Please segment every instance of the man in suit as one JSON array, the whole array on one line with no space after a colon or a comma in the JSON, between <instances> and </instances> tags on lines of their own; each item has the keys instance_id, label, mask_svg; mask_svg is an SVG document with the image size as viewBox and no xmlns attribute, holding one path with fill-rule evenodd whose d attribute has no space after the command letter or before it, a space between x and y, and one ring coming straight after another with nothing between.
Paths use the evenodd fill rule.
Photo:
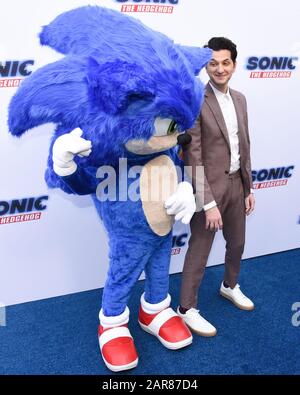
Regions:
<instances>
[{"instance_id":1,"label":"man in suit","mask_svg":"<svg viewBox=\"0 0 300 395\"><path fill-rule=\"evenodd\" d=\"M254 210L255 202L252 187L251 165L250 158L250 142L248 129L247 108L246 100L243 94L229 88L228 83L236 69L236 60L237 54L236 45L226 38L220 37L214 37L209 41L207 46L213 50L212 59L207 65L206 70L210 78L206 88L205 100L198 120L193 128L188 131L192 138L192 142L183 148L183 153L185 166L191 166L193 186L197 197L197 179L196 166L203 166L204 172L204 201L203 210L195 213L191 222L191 235L183 269L180 302L177 312L184 320L191 330L203 336L214 336L217 332L215 327L202 317L197 309L197 296L216 231L222 229L226 244L225 267L224 279L220 288L220 294L232 302L242 310L252 310L254 306L253 302L243 294L237 282L240 269L240 261L243 253L245 240L245 218Z\"/></svg>"}]
</instances>

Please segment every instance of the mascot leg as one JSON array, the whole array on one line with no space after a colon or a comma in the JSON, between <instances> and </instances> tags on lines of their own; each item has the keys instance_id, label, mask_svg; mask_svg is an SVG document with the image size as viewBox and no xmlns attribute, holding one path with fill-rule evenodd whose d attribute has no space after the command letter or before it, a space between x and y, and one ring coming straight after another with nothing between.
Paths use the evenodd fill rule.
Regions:
<instances>
[{"instance_id":1,"label":"mascot leg","mask_svg":"<svg viewBox=\"0 0 300 395\"><path fill-rule=\"evenodd\" d=\"M110 264L106 283L103 291L102 308L99 314L100 323L99 330L99 341L102 357L107 367L111 370L116 372L133 368L138 364L138 357L132 337L127 326L129 319L129 311L127 304L133 286L135 285L151 256L153 245L150 251L149 245L143 247L137 237L125 236L114 237L110 233Z\"/></svg>"},{"instance_id":2,"label":"mascot leg","mask_svg":"<svg viewBox=\"0 0 300 395\"><path fill-rule=\"evenodd\" d=\"M192 334L183 321L173 310L170 306L171 298L168 293L169 285L169 269L171 245L172 235L170 234L162 239L162 243L158 247L145 268L146 279L145 286L145 292L141 297L141 303L139 313L139 324L145 331L157 337L164 346L170 349L174 350L182 348L192 343Z\"/></svg>"},{"instance_id":3,"label":"mascot leg","mask_svg":"<svg viewBox=\"0 0 300 395\"><path fill-rule=\"evenodd\" d=\"M100 322L98 334L101 353L106 366L111 370L115 372L131 369L137 366L138 362L138 356L135 347L134 342L127 325L129 320L129 310L127 306L123 313L117 316L108 317L104 315L103 310L100 310L99 317Z\"/></svg>"}]
</instances>

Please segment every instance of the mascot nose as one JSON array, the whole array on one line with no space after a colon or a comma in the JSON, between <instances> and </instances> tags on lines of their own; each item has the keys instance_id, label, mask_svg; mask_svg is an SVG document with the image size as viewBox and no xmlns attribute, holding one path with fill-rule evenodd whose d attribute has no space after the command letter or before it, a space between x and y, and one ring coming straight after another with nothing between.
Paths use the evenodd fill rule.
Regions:
<instances>
[{"instance_id":1,"label":"mascot nose","mask_svg":"<svg viewBox=\"0 0 300 395\"><path fill-rule=\"evenodd\" d=\"M178 144L182 146L189 144L192 140L192 139L191 135L187 134L188 133L184 133L179 135L178 134L177 140Z\"/></svg>"}]
</instances>

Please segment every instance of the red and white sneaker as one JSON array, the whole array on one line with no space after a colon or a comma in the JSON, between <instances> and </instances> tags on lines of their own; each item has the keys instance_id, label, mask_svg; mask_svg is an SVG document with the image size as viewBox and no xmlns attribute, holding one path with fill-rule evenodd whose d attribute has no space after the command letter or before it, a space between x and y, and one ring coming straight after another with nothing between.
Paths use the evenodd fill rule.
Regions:
<instances>
[{"instance_id":1,"label":"red and white sneaker","mask_svg":"<svg viewBox=\"0 0 300 395\"><path fill-rule=\"evenodd\" d=\"M192 334L182 319L175 312L172 308L168 307L170 304L170 295L164 301L157 304L156 305L146 302L142 294L141 300L141 304L139 312L139 323L142 329L158 338L161 343L168 349L175 350L185 347L192 343ZM160 308L160 311L154 312L156 308ZM164 309L161 309L162 305Z\"/></svg>"},{"instance_id":2,"label":"red and white sneaker","mask_svg":"<svg viewBox=\"0 0 300 395\"><path fill-rule=\"evenodd\" d=\"M104 362L109 369L115 372L131 369L137 366L138 362L138 357L134 342L127 325L129 315L129 311L127 307L124 313L117 317L104 317L102 310L100 313L100 323L98 332L100 349ZM112 323L113 327L103 327L103 321L107 324L110 320ZM118 319L123 322L117 326ZM125 324L124 321L127 321Z\"/></svg>"}]
</instances>

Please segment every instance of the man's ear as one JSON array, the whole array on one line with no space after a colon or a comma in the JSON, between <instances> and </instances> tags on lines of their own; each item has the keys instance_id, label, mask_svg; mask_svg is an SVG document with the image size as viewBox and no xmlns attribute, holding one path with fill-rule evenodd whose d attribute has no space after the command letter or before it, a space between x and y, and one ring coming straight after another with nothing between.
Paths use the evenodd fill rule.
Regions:
<instances>
[{"instance_id":1,"label":"man's ear","mask_svg":"<svg viewBox=\"0 0 300 395\"><path fill-rule=\"evenodd\" d=\"M145 73L142 67L120 60L99 64L94 58L90 57L88 67L88 82L89 96L94 105L99 107L103 111L110 114L114 114L121 113L127 109L132 103L142 100L150 102L154 100L156 95L156 87L154 81L149 73Z\"/></svg>"}]
</instances>

